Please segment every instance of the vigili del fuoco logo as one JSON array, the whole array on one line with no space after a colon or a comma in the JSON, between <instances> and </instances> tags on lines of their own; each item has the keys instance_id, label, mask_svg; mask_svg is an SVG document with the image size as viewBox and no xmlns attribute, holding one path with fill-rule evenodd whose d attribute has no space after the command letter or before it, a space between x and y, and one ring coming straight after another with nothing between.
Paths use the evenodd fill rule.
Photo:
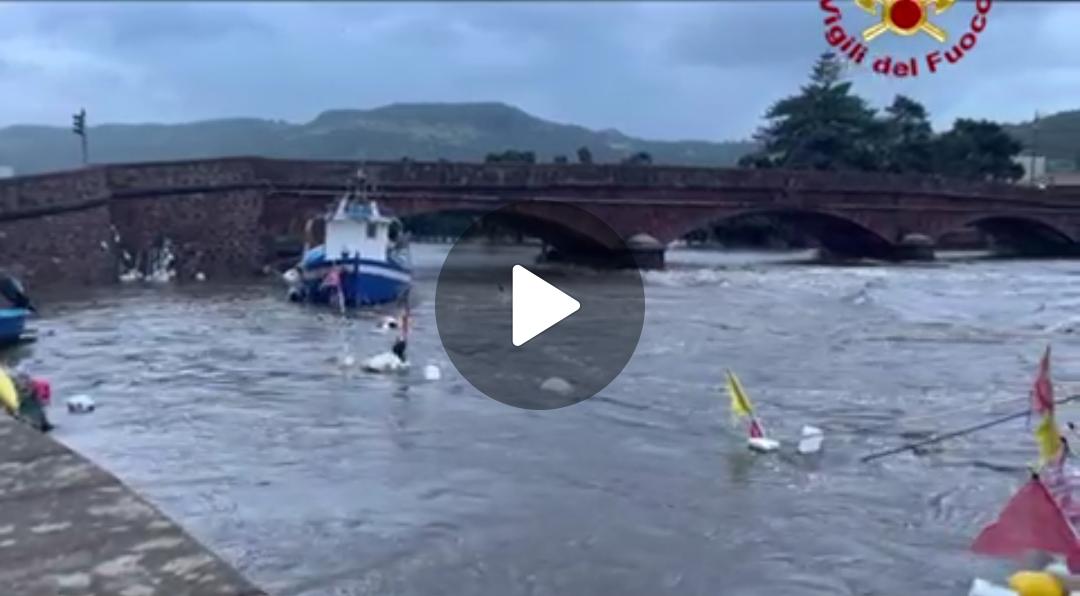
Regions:
<instances>
[{"instance_id":1,"label":"vigili del fuoco logo","mask_svg":"<svg viewBox=\"0 0 1080 596\"><path fill-rule=\"evenodd\" d=\"M986 28L992 0L975 0L973 13L966 31L956 36L934 22L934 18L952 9L957 10L957 0L851 0L856 7L874 18L867 21L870 25L856 29L853 21L850 31L845 25L844 16L836 3L849 0L819 0L819 7L827 14L824 20L826 41L839 53L860 65L869 60L872 70L881 75L900 77L911 77L926 73L937 73L946 66L958 63L975 47L979 36ZM869 49L873 41L886 33L909 37L923 35L931 38L941 46L922 55L907 55L871 54Z\"/></svg>"}]
</instances>

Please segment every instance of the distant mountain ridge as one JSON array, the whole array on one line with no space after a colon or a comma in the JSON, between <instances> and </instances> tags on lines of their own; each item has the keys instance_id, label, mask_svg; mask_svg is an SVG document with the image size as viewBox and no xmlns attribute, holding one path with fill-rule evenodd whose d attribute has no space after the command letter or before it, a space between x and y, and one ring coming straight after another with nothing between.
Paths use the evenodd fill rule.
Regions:
<instances>
[{"instance_id":1,"label":"distant mountain ridge","mask_svg":"<svg viewBox=\"0 0 1080 596\"><path fill-rule=\"evenodd\" d=\"M1080 170L1080 110L1070 110L1043 116L1036 121L1029 121L1016 124L1005 125L1005 129L1024 145L1025 150L1047 157L1054 170Z\"/></svg>"},{"instance_id":2,"label":"distant mountain ridge","mask_svg":"<svg viewBox=\"0 0 1080 596\"><path fill-rule=\"evenodd\" d=\"M306 159L394 159L482 161L487 154L511 150L534 151L539 161L548 162L560 154L575 162L578 147L588 147L596 163L613 162L639 152L648 152L657 164L716 166L730 166L755 147L751 142L657 141L631 137L614 130L594 131L581 126L550 122L503 103L399 103L371 109L338 109L323 112L306 124L251 118L218 119L179 124L105 124L89 127L90 161L98 163L205 158L240 155ZM79 142L68 127L16 125L0 129L0 164L14 167L16 174L28 174L77 167L80 163Z\"/></svg>"}]
</instances>

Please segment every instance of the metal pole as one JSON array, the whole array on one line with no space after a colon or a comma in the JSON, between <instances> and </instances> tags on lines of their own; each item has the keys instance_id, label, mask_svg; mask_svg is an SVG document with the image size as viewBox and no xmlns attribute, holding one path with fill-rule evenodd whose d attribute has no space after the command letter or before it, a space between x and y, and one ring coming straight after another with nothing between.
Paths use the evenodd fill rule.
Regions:
<instances>
[{"instance_id":1,"label":"metal pole","mask_svg":"<svg viewBox=\"0 0 1080 596\"><path fill-rule=\"evenodd\" d=\"M1037 184L1036 179L1036 170L1038 150L1038 134L1039 114L1036 110L1032 125L1031 161L1030 176L1030 183L1034 186Z\"/></svg>"},{"instance_id":2,"label":"metal pole","mask_svg":"<svg viewBox=\"0 0 1080 596\"><path fill-rule=\"evenodd\" d=\"M886 450L873 453L862 457L860 461L865 463L873 460L936 443L968 434L1030 415L1030 408L1025 410L1002 416L980 424L964 428L959 430L937 435L926 439ZM1056 401L1055 404L1059 405L1080 399L1080 395L1074 395Z\"/></svg>"}]
</instances>

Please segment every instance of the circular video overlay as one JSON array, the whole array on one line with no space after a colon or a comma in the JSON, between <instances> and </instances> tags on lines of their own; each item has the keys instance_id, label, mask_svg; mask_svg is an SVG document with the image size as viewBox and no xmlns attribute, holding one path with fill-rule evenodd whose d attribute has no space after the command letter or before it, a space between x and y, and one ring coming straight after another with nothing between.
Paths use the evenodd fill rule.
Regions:
<instances>
[{"instance_id":1,"label":"circular video overlay","mask_svg":"<svg viewBox=\"0 0 1080 596\"><path fill-rule=\"evenodd\" d=\"M506 405L535 410L555 409L579 403L600 392L622 372L635 350L643 328L645 305L643 282L638 268L625 266L631 252L619 235L596 216L573 205L545 201L512 203L478 218L451 248L438 276L435 310L437 326L443 346L456 369L480 392ZM559 253L550 251L542 258L542 245L532 238L545 238ZM497 241L518 234L525 242L501 243Z\"/></svg>"}]
</instances>

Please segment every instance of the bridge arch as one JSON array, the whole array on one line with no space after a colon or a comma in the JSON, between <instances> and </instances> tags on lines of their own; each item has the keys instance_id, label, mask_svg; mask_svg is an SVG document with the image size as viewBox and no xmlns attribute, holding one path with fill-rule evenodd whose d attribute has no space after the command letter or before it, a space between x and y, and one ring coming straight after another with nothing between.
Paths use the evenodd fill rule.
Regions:
<instances>
[{"instance_id":1,"label":"bridge arch","mask_svg":"<svg viewBox=\"0 0 1080 596\"><path fill-rule=\"evenodd\" d=\"M582 218L578 209L562 203L533 202L517 202L504 205L462 205L451 207L443 205L418 206L393 209L394 213L404 221L407 230L419 217L441 215L475 220L483 216L490 216L486 222L496 225L503 232L515 232L522 236L534 237L560 252L571 254L589 254L622 248L611 242L616 238L611 229L593 229L596 224L593 218ZM472 222L460 221L457 226L457 234L464 233Z\"/></svg>"},{"instance_id":2,"label":"bridge arch","mask_svg":"<svg viewBox=\"0 0 1080 596\"><path fill-rule=\"evenodd\" d=\"M683 237L698 229L711 228L726 222L733 222L753 217L767 219L784 225L810 238L830 255L845 258L872 258L885 260L894 258L896 254L896 245L882 234L855 220L826 211L784 208L765 208L713 213L695 219L678 231L677 237Z\"/></svg>"},{"instance_id":3,"label":"bridge arch","mask_svg":"<svg viewBox=\"0 0 1080 596\"><path fill-rule=\"evenodd\" d=\"M997 250L1023 256L1062 256L1076 254L1080 247L1072 237L1055 222L1038 216L1014 214L987 214L967 219L961 224L961 228L975 229L989 237Z\"/></svg>"}]
</instances>

